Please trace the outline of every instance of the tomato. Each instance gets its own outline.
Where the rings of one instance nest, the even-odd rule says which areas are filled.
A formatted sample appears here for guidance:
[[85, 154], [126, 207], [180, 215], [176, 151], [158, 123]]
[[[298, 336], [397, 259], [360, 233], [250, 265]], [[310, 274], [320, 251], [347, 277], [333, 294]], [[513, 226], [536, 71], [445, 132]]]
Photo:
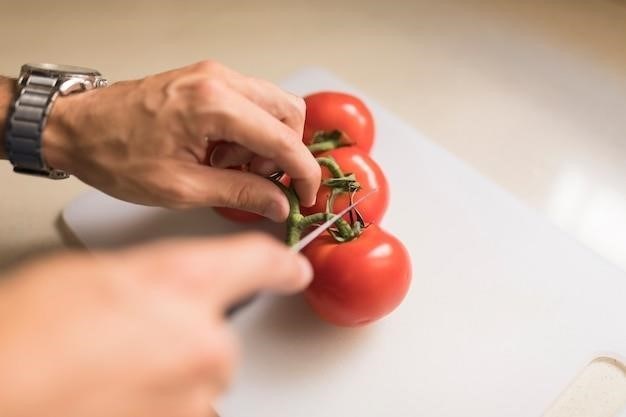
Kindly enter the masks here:
[[[355, 199], [364, 194], [374, 189], [379, 190], [358, 204], [357, 208], [366, 223], [379, 223], [387, 210], [389, 199], [389, 188], [386, 178], [378, 164], [367, 154], [354, 146], [342, 147], [317, 155], [319, 157], [332, 157], [340, 167], [344, 174], [353, 173], [362, 187], [355, 195]], [[321, 185], [317, 195], [317, 200], [314, 206], [300, 209], [306, 215], [325, 211], [328, 198], [331, 192], [331, 188], [325, 185]], [[331, 211], [337, 213], [350, 204], [350, 194], [346, 192], [337, 196]], [[332, 177], [327, 167], [322, 167], [322, 179], [327, 179]], [[345, 215], [344, 219], [349, 220], [349, 215]]]
[[374, 138], [374, 121], [371, 113], [363, 101], [354, 96], [345, 93], [325, 91], [316, 93], [305, 97], [306, 107], [306, 114], [303, 139], [307, 145], [311, 144], [313, 136], [317, 131], [327, 131], [340, 130], [347, 136], [349, 141], [368, 153], [372, 147]]
[[393, 311], [403, 300], [409, 288], [412, 273], [410, 257], [404, 245], [396, 238], [375, 225], [370, 225], [357, 239], [343, 243], [338, 243], [328, 234], [321, 235], [302, 251], [310, 261], [314, 270], [314, 279], [305, 292], [305, 297], [312, 308], [322, 319], [339, 326], [359, 326], [377, 320]]
[[233, 208], [221, 207], [214, 207], [214, 210], [220, 215], [228, 220], [240, 223], [253, 223], [264, 219], [264, 217], [258, 214], [249, 212], [242, 210]]

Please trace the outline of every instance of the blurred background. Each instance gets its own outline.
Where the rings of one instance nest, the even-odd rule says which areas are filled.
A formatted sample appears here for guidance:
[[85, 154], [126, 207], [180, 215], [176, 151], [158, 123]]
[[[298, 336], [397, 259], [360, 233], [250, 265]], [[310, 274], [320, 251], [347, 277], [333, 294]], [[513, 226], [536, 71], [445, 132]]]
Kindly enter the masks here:
[[[217, 59], [242, 72], [277, 81], [304, 66], [326, 67], [403, 118], [422, 133], [549, 218], [551, 222], [626, 271], [626, 0], [576, 0], [356, 1], [172, 1], [3, 1], [0, 19], [0, 74], [16, 76], [22, 63], [47, 61], [94, 67], [114, 80], [140, 77], [207, 58]], [[45, 248], [60, 246], [58, 215], [63, 206], [85, 187], [75, 179], [52, 185], [27, 177], [10, 175], [8, 166], [0, 171], [2, 202], [0, 226], [0, 264]]]

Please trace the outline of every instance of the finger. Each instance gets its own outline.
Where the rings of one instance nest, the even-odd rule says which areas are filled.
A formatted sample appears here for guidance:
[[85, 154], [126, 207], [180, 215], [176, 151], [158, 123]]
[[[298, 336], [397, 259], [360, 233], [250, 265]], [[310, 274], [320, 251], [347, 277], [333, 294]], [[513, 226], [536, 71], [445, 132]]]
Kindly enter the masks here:
[[224, 81], [229, 87], [243, 95], [279, 120], [286, 124], [296, 132], [301, 139], [302, 136], [305, 118], [306, 104], [302, 98], [283, 90], [274, 84], [268, 81], [243, 75], [234, 70], [216, 62], [210, 61], [195, 66], [202, 72], [209, 76], [218, 78]]
[[170, 200], [165, 203], [170, 207], [177, 208], [200, 207], [205, 206], [235, 208], [259, 214], [276, 222], [282, 222], [286, 219], [289, 212], [289, 203], [281, 190], [268, 179], [252, 173], [235, 170], [215, 168], [191, 163], [177, 162], [174, 167], [167, 169], [172, 173], [166, 178], [162, 178], [159, 186], [164, 188], [163, 195]]
[[236, 90], [297, 132], [300, 139], [302, 138], [306, 109], [306, 104], [302, 98], [285, 91], [281, 89], [277, 86], [265, 80], [242, 76], [242, 78], [235, 81], [229, 85]]
[[206, 144], [206, 148], [203, 160], [202, 159], [203, 164], [207, 165], [211, 165], [211, 159], [213, 152], [213, 151], [218, 145], [227, 143], [228, 142], [216, 141], [211, 141], [207, 140]]
[[217, 275], [226, 279], [215, 280], [212, 284], [211, 292], [224, 311], [233, 304], [260, 291], [268, 291], [287, 294], [296, 292], [306, 288], [312, 279], [313, 273], [309, 261], [303, 256], [290, 250], [286, 245], [266, 235], [258, 234], [249, 234], [229, 238], [220, 244], [221, 251], [211, 255], [216, 256], [215, 261], [220, 260]]
[[220, 238], [170, 241], [145, 246], [134, 250], [140, 252], [134, 259], [144, 267], [151, 279], [171, 279], [175, 277], [174, 282], [181, 285], [191, 293], [212, 301], [218, 312], [224, 313], [228, 307], [258, 291], [267, 291], [279, 293], [292, 293], [305, 289], [312, 279], [312, 269], [307, 259], [303, 256], [290, 250], [286, 245], [267, 235], [259, 233], [249, 233]]
[[209, 161], [210, 165], [217, 168], [224, 168], [237, 167], [248, 163], [254, 155], [252, 152], [238, 144], [228, 143], [219, 143], [213, 149]]
[[[309, 206], [314, 205], [317, 191], [320, 185], [321, 171], [319, 166], [296, 132], [273, 117], [268, 113], [243, 96], [227, 88], [222, 88], [220, 104], [211, 101], [206, 110], [198, 109], [200, 113], [200, 124], [204, 123], [206, 131], [218, 136], [219, 138], [240, 144], [258, 155], [272, 160], [292, 178], [294, 186], [303, 206]], [[216, 117], [221, 118], [218, 122], [219, 130], [215, 131]]]
[[267, 159], [259, 157], [253, 157], [250, 162], [249, 171], [262, 176], [267, 177], [275, 173], [281, 169], [278, 166], [274, 161]]

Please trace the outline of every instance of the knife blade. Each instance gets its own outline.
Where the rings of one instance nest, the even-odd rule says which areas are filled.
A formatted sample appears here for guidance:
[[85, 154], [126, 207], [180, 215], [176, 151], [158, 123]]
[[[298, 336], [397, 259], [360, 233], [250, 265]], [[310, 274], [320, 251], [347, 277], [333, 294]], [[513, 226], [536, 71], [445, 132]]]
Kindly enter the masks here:
[[[378, 190], [379, 189], [374, 189], [360, 197], [347, 207], [331, 217], [330, 219], [323, 223], [314, 230], [308, 234], [296, 244], [289, 249], [295, 252], [299, 252], [316, 238], [333, 225], [336, 221]], [[226, 313], [226, 317], [231, 317], [241, 309], [250, 303], [256, 298], [258, 294], [255, 294], [242, 301], [235, 304], [228, 309]]]
[[329, 219], [323, 223], [314, 230], [308, 234], [297, 243], [291, 247], [291, 250], [295, 252], [299, 252], [303, 249], [310, 243], [332, 226], [334, 223], [351, 210], [353, 209], [364, 200], [370, 196], [378, 190], [374, 189], [361, 196], [350, 205], [339, 212], [335, 214]]

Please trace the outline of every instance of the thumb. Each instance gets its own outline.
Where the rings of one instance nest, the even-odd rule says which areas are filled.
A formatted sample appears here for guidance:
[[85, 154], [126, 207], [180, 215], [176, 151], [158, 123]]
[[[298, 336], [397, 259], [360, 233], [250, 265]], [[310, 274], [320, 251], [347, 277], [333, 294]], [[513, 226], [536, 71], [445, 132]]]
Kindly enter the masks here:
[[289, 203], [281, 190], [270, 180], [253, 173], [229, 169], [223, 169], [194, 164], [183, 164], [178, 171], [184, 182], [185, 196], [186, 203], [191, 206], [200, 206], [204, 205], [234, 208], [259, 214], [277, 222], [285, 221], [289, 212]]

